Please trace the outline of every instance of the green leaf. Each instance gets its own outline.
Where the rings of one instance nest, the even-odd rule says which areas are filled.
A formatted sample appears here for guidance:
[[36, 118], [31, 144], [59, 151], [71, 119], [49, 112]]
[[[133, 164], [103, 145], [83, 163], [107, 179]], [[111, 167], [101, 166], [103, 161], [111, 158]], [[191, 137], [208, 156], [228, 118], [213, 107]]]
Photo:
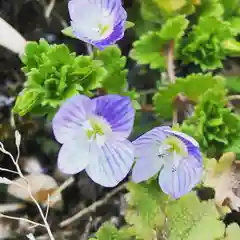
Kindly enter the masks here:
[[236, 153], [237, 157], [237, 159], [240, 159], [240, 136], [239, 136], [235, 138], [224, 151], [227, 152], [232, 152]]
[[231, 28], [234, 34], [235, 35], [236, 35], [240, 34], [240, 16], [238, 17], [233, 17], [229, 20], [228, 20], [230, 23]]
[[104, 223], [101, 227], [96, 234], [96, 238], [92, 238], [92, 240], [125, 240], [129, 240], [131, 239], [129, 233], [124, 228], [120, 230], [118, 230], [115, 226], [110, 223]]
[[[202, 150], [206, 152], [208, 156], [214, 157], [223, 153], [223, 151], [233, 151], [228, 148], [232, 146], [233, 142], [240, 137], [239, 133], [240, 131], [240, 117], [236, 114], [231, 111], [227, 106], [226, 90], [219, 85], [215, 85], [214, 88], [209, 89], [200, 97], [198, 105], [195, 106], [195, 110], [192, 116], [185, 120], [184, 121], [181, 126], [181, 130], [187, 134], [195, 138], [198, 142]], [[217, 124], [212, 124], [217, 120]]]
[[214, 201], [210, 200], [206, 202], [200, 202], [194, 192], [191, 192], [180, 199], [171, 203], [166, 206], [167, 225], [167, 239], [170, 240], [207, 240], [211, 240], [216, 239], [222, 237], [224, 233], [225, 227], [224, 223], [218, 220], [220, 216], [215, 206]]
[[167, 12], [167, 13], [171, 13], [176, 11], [179, 10], [185, 6], [186, 2], [186, 0], [153, 0], [157, 5], [161, 9]]
[[178, 94], [182, 93], [183, 94], [191, 101], [196, 102], [198, 102], [200, 96], [206, 91], [210, 88], [213, 88], [216, 84], [221, 83], [222, 83], [222, 79], [221, 79], [217, 77], [212, 77], [211, 75], [193, 74], [191, 75], [190, 75], [186, 78], [177, 78], [175, 84], [169, 84], [167, 88], [159, 90], [155, 95], [153, 99], [156, 110], [158, 114], [167, 119], [171, 118], [172, 117], [173, 109], [173, 103]]
[[166, 43], [162, 40], [157, 32], [148, 32], [148, 33], [140, 37], [141, 38], [133, 43], [134, 48], [130, 51], [130, 57], [138, 62], [138, 64], [149, 64], [152, 69], [164, 69], [166, 66], [164, 50], [165, 46], [164, 43]]
[[43, 93], [43, 92], [38, 89], [24, 89], [21, 94], [17, 98], [15, 105], [13, 109], [13, 112], [17, 113], [21, 116], [23, 116], [30, 111], [38, 104], [42, 101]]
[[126, 88], [127, 84], [127, 75], [128, 71], [125, 67], [126, 63], [126, 58], [125, 56], [121, 56], [121, 50], [116, 45], [114, 46], [110, 46], [106, 48], [102, 51], [97, 51], [95, 55], [96, 55], [96, 59], [102, 62], [102, 66], [103, 66], [107, 73], [102, 82], [102, 86], [106, 89], [108, 93], [120, 93]]
[[236, 41], [238, 40], [233, 39], [229, 39], [225, 41], [224, 40], [223, 47], [224, 45], [224, 49], [228, 55], [229, 56], [240, 56], [240, 42]]
[[[64, 101], [68, 98], [79, 93], [85, 94], [89, 96], [92, 95], [91, 91], [102, 87], [103, 80], [106, 79], [107, 71], [103, 66], [103, 62], [99, 60], [94, 60], [89, 56], [78, 56], [74, 53], [71, 53], [66, 45], [62, 44], [58, 45], [58, 44], [49, 45], [45, 40], [40, 40], [39, 43], [34, 42], [30, 42], [26, 47], [25, 53], [22, 59], [24, 66], [22, 69], [26, 75], [27, 80], [25, 83], [25, 90], [29, 96], [29, 100], [25, 100], [25, 94], [19, 97], [19, 100], [15, 103], [18, 105], [14, 108], [19, 114], [23, 115], [30, 111], [38, 115], [46, 115], [47, 113], [49, 119], [53, 116]], [[40, 95], [42, 101], [38, 100]]]
[[175, 46], [176, 47], [178, 42], [184, 34], [184, 32], [188, 25], [188, 20], [182, 15], [175, 17], [171, 18], [166, 21], [159, 32], [150, 32], [140, 37], [140, 39], [134, 42], [133, 46], [134, 46], [130, 53], [130, 57], [135, 60], [140, 64], [149, 64], [152, 69], [165, 69], [166, 67], [165, 49], [169, 44], [171, 40], [174, 40]]
[[240, 77], [236, 76], [232, 76], [234, 77], [226, 77], [226, 85], [228, 89], [236, 93], [239, 93], [240, 91]]
[[184, 32], [187, 27], [189, 23], [185, 16], [181, 15], [176, 16], [176, 17], [168, 19], [164, 25], [162, 27], [159, 33], [159, 34], [161, 38], [162, 39], [166, 41], [175, 40], [179, 39], [183, 36]]
[[159, 185], [154, 182], [151, 183], [137, 184], [129, 182], [127, 187], [129, 191], [127, 198], [128, 204], [128, 208], [125, 216], [127, 223], [131, 226], [133, 231], [137, 237], [137, 239], [153, 239], [159, 229], [164, 225], [164, 220], [165, 218], [160, 206], [162, 205], [166, 196], [160, 190]]
[[226, 18], [229, 17], [231, 17], [235, 15], [236, 13], [237, 15], [237, 9], [238, 11], [240, 7], [240, 3], [239, 0], [220, 0], [220, 1], [224, 8], [224, 12], [225, 12], [224, 14]]
[[143, 20], [149, 21], [150, 22], [157, 23], [161, 22], [163, 17], [162, 14], [161, 10], [154, 0], [142, 0], [141, 2], [140, 0], [141, 7], [140, 11], [143, 18]]
[[230, 27], [229, 22], [224, 21], [220, 18], [209, 16], [211, 17], [201, 17], [198, 24], [193, 26], [192, 30], [189, 34], [187, 39], [184, 42], [183, 41], [178, 53], [177, 58], [183, 61], [188, 64], [193, 62], [201, 67], [203, 71], [212, 70], [222, 67], [222, 60], [224, 60], [226, 56], [226, 52], [224, 46], [224, 41], [229, 39], [233, 37], [233, 33]]
[[64, 35], [72, 38], [76, 38], [76, 37], [73, 33], [72, 27], [70, 26], [60, 31], [64, 34]]
[[222, 6], [221, 0], [201, 0], [200, 9], [200, 16], [203, 17], [213, 17], [213, 16], [218, 18], [222, 18], [223, 15], [225, 10], [223, 4]]

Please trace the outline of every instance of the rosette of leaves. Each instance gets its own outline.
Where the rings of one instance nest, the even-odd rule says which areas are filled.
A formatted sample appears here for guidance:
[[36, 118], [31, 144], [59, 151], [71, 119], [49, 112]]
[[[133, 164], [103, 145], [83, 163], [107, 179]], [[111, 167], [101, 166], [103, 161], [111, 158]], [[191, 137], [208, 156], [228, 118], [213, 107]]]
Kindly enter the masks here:
[[101, 61], [97, 61], [88, 56], [78, 56], [74, 53], [71, 53], [65, 44], [57, 45], [50, 45], [44, 40], [40, 40], [39, 44], [35, 42], [31, 42], [27, 44], [24, 55], [22, 59], [24, 66], [22, 69], [27, 78], [23, 91], [18, 95], [13, 111], [22, 116], [31, 111], [33, 113], [41, 115], [48, 114], [49, 118], [54, 114], [63, 101], [75, 94], [79, 93], [83, 93], [87, 95], [91, 95], [90, 91], [99, 87], [101, 82], [106, 74], [106, 70], [101, 67], [102, 63]]
[[179, 48], [178, 59], [183, 60], [186, 64], [193, 62], [197, 65], [199, 65], [203, 71], [209, 70], [213, 70], [218, 68], [222, 68], [222, 60], [224, 60], [226, 56], [225, 46], [224, 45], [225, 41], [234, 37], [234, 32], [232, 31], [230, 23], [219, 18], [214, 16], [208, 16], [204, 17], [200, 17], [198, 24], [193, 26], [192, 30], [184, 40], [182, 44], [181, 48]]
[[135, 41], [133, 44], [133, 48], [130, 53], [130, 57], [138, 62], [138, 64], [149, 64], [151, 69], [158, 69], [162, 70], [166, 69], [166, 60], [165, 51], [171, 42], [173, 41], [175, 50], [179, 47], [179, 42], [183, 36], [186, 28], [187, 28], [189, 22], [184, 15], [179, 15], [169, 19], [164, 23], [159, 31], [151, 31], [141, 36], [139, 40]]
[[207, 152], [208, 156], [217, 156], [221, 154], [226, 150], [231, 151], [227, 148], [234, 148], [234, 145], [240, 137], [240, 117], [236, 114], [231, 111], [227, 106], [227, 101], [225, 93], [226, 93], [225, 89], [218, 86], [214, 88], [210, 89], [201, 97], [198, 105], [196, 105], [194, 113], [192, 116], [184, 121], [181, 127], [182, 131], [194, 137], [199, 143], [202, 150]]

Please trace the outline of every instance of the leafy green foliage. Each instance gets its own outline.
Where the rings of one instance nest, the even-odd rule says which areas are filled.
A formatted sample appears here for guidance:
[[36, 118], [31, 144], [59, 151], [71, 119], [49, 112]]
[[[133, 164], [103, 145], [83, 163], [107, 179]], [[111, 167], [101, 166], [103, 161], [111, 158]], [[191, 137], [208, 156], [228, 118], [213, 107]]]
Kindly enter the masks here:
[[56, 109], [68, 98], [78, 93], [83, 93], [89, 95], [90, 91], [99, 87], [101, 82], [106, 75], [106, 70], [101, 67], [102, 63], [101, 61], [93, 60], [88, 56], [80, 56], [76, 57], [75, 53], [70, 53], [69, 49], [64, 45], [50, 45], [44, 40], [40, 40], [39, 44], [35, 42], [30, 42], [26, 47], [25, 54], [22, 58], [22, 61], [25, 66], [22, 69], [26, 75], [27, 79], [24, 89], [18, 97], [14, 109], [14, 111], [22, 116], [31, 111], [43, 115], [47, 114], [50, 116], [55, 113]]
[[106, 224], [103, 224], [96, 234], [96, 237], [94, 238], [89, 239], [92, 240], [125, 240], [132, 239], [129, 237], [131, 237], [127, 230], [124, 229], [118, 230], [116, 227], [109, 223], [104, 223]]
[[51, 119], [52, 116], [63, 102], [68, 98], [78, 93], [84, 94], [89, 96], [93, 95], [91, 91], [100, 88], [105, 88], [107, 92], [120, 94], [124, 92], [126, 85], [126, 80], [127, 70], [124, 69], [126, 62], [126, 58], [121, 56], [121, 50], [116, 46], [112, 46], [101, 52], [97, 52], [95, 60], [89, 56], [78, 56], [74, 53], [70, 53], [69, 49], [64, 45], [50, 45], [44, 40], [40, 40], [39, 44], [35, 42], [31, 42], [26, 46], [25, 55], [21, 58], [24, 65], [22, 69], [26, 75], [27, 79], [25, 87], [17, 99], [14, 109], [14, 111], [22, 116], [30, 112], [41, 115], [47, 114]]
[[[177, 42], [181, 39], [188, 24], [188, 20], [182, 15], [172, 18], [168, 19], [162, 27], [160, 31], [153, 32], [149, 32], [141, 37], [133, 44], [134, 48], [130, 51], [130, 56], [140, 64], [149, 64], [152, 69], [164, 69], [166, 66], [165, 49], [171, 41]], [[177, 44], [174, 45], [177, 46]]]
[[199, 8], [200, 16], [203, 17], [207, 17], [212, 16], [220, 18], [222, 18], [224, 14], [224, 7], [220, 0], [201, 0], [201, 3]]
[[229, 39], [233, 37], [233, 33], [231, 30], [229, 22], [224, 21], [216, 17], [210, 16], [206, 17], [201, 17], [198, 24], [193, 26], [193, 30], [191, 31], [183, 44], [179, 54], [181, 59], [186, 63], [194, 62], [195, 64], [200, 65], [203, 71], [216, 69], [222, 67], [222, 60], [225, 58], [224, 41]]
[[160, 190], [158, 184], [152, 183], [136, 184], [129, 182], [128, 187], [129, 193], [127, 197], [128, 207], [125, 217], [128, 224], [132, 227], [132, 231], [137, 237], [137, 239], [154, 239], [154, 237], [163, 225], [165, 220], [163, 213], [161, 209], [161, 205], [165, 196]]
[[121, 50], [116, 46], [111, 46], [104, 49], [106, 50], [103, 51], [98, 51], [97, 50], [95, 59], [100, 60], [103, 64], [104, 67], [107, 72], [107, 76], [103, 79], [102, 83], [102, 87], [106, 89], [107, 89], [108, 93], [121, 93], [126, 87], [126, 79], [128, 71], [124, 68], [126, 64], [126, 58], [125, 56], [121, 56]]
[[184, 121], [181, 127], [182, 131], [194, 137], [199, 143], [203, 151], [207, 152], [211, 155], [216, 154], [231, 146], [234, 141], [240, 137], [240, 117], [237, 115], [231, 112], [231, 110], [226, 106], [227, 102], [224, 89], [217, 86], [216, 87], [207, 91], [201, 98], [199, 104], [195, 108], [194, 115]]
[[182, 94], [188, 98], [190, 100], [194, 102], [198, 102], [200, 96], [210, 88], [213, 88], [216, 84], [220, 84], [222, 81], [222, 79], [218, 77], [212, 77], [211, 75], [193, 74], [191, 75], [190, 75], [186, 78], [178, 78], [176, 79], [176, 83], [172, 84], [170, 84], [165, 88], [160, 89], [155, 95], [153, 101], [154, 99], [154, 103], [156, 110], [156, 112], [166, 119], [171, 118], [173, 112], [174, 102], [174, 101], [178, 94]]
[[126, 222], [132, 226], [131, 232], [138, 239], [144, 240], [146, 239], [151, 240], [156, 239], [156, 237], [164, 236], [167, 240], [203, 240], [201, 239], [211, 240], [223, 237], [225, 229], [224, 223], [219, 220], [220, 215], [217, 210], [213, 200], [204, 202], [200, 201], [194, 192], [189, 193], [178, 200], [171, 200], [164, 194], [160, 190], [158, 185], [155, 180], [155, 179], [143, 184], [128, 183], [128, 188], [129, 192], [127, 196], [128, 204], [128, 209], [126, 213]]
[[163, 17], [162, 14], [161, 9], [157, 6], [156, 2], [153, 1], [155, 0], [143, 0], [141, 1], [140, 2], [140, 8], [141, 14], [144, 20], [150, 21], [153, 22], [161, 22]]
[[224, 223], [218, 220], [220, 216], [215, 206], [213, 201], [204, 202], [200, 202], [195, 193], [191, 192], [183, 197], [177, 201], [174, 201], [166, 206], [166, 215], [168, 219], [167, 226], [167, 240], [203, 240], [211, 240], [219, 238], [223, 236], [225, 228]]
[[195, 5], [198, 5], [198, 0], [142, 0], [140, 1], [141, 5], [141, 12], [144, 20], [155, 22], [160, 22], [170, 17], [174, 16], [178, 14], [192, 14], [195, 10]]

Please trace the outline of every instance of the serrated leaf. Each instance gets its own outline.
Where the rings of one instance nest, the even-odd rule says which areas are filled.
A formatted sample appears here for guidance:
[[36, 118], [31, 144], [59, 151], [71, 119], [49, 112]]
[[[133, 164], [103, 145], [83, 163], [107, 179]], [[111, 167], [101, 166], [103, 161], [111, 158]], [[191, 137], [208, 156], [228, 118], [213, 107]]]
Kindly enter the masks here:
[[160, 37], [164, 40], [166, 41], [179, 39], [180, 38], [183, 36], [184, 32], [187, 27], [189, 22], [184, 15], [179, 15], [175, 17], [168, 19], [164, 25], [162, 27], [159, 33]]
[[159, 32], [149, 32], [141, 37], [139, 40], [135, 41], [133, 45], [134, 47], [130, 53], [130, 57], [135, 60], [140, 64], [149, 64], [152, 69], [165, 69], [166, 67], [165, 49], [169, 44], [171, 40], [174, 40], [175, 46], [174, 44], [175, 49], [178, 45], [178, 42], [181, 38], [183, 36], [184, 32], [188, 25], [188, 20], [183, 15], [179, 15], [179, 16], [168, 19], [163, 25]]
[[126, 220], [130, 225], [138, 238], [143, 239], [153, 239], [159, 229], [163, 226], [165, 217], [160, 207], [163, 206], [165, 196], [160, 190], [159, 185], [154, 183], [146, 184], [136, 184], [130, 182], [127, 187], [129, 191], [127, 198], [128, 204], [129, 206], [125, 216]]
[[[227, 148], [230, 152], [229, 148], [234, 140], [239, 138], [240, 124], [240, 119], [238, 115], [232, 112], [227, 106], [226, 89], [225, 91], [224, 85], [215, 85], [214, 87], [209, 89], [199, 98], [199, 102], [196, 106], [192, 116], [187, 119], [182, 123], [181, 130], [187, 134], [195, 138], [198, 142], [202, 150], [206, 152], [208, 156], [212, 157], [223, 153]], [[218, 126], [212, 126], [212, 120], [215, 119], [222, 119], [222, 123], [218, 120]]]
[[116, 46], [110, 46], [101, 51], [97, 51], [96, 54], [96, 59], [102, 62], [103, 67], [106, 71], [107, 72], [101, 83], [104, 89], [106, 89], [108, 93], [120, 93], [126, 88], [127, 82], [127, 74], [128, 70], [126, 69], [125, 68], [126, 62], [126, 58], [125, 56], [121, 56], [121, 50]]
[[179, 48], [178, 59], [183, 60], [186, 64], [193, 62], [201, 67], [203, 71], [212, 70], [223, 67], [222, 62], [226, 56], [226, 53], [224, 47], [224, 41], [229, 39], [233, 37], [233, 33], [228, 22], [214, 16], [210, 16], [206, 17], [201, 17], [198, 24], [193, 26], [192, 30], [189, 34], [187, 39], [183, 42], [181, 47]]
[[213, 201], [204, 202], [200, 202], [194, 192], [192, 192], [182, 197], [182, 198], [177, 201], [170, 203], [166, 206], [166, 215], [168, 219], [167, 226], [167, 239], [170, 240], [207, 240], [211, 240], [222, 237], [224, 233], [225, 227], [224, 223], [218, 220], [219, 216], [220, 216], [215, 206]]
[[120, 230], [118, 230], [115, 226], [110, 223], [107, 223], [107, 222], [103, 224], [96, 234], [96, 238], [92, 238], [92, 240], [125, 240], [129, 240], [131, 239], [129, 233], [124, 228]]
[[177, 95], [181, 93], [185, 95], [188, 99], [194, 102], [198, 102], [200, 96], [206, 91], [210, 88], [212, 88], [217, 84], [221, 82], [222, 82], [220, 78], [214, 77], [210, 76], [212, 75], [193, 74], [191, 75], [190, 75], [186, 78], [177, 78], [175, 84], [169, 84], [167, 88], [159, 90], [159, 92], [155, 94], [154, 99], [153, 97], [155, 107], [158, 114], [165, 118], [171, 118], [173, 110], [173, 102]]
[[140, 37], [141, 38], [133, 43], [134, 48], [130, 51], [130, 57], [135, 60], [140, 64], [149, 64], [152, 69], [164, 69], [166, 65], [165, 58], [164, 50], [165, 46], [164, 45], [165, 41], [162, 40], [157, 32], [148, 32], [148, 33]]
[[[25, 87], [23, 96], [19, 96], [14, 109], [19, 114], [24, 115], [31, 111], [36, 115], [48, 115], [48, 118], [53, 115], [66, 99], [76, 94], [80, 93], [85, 94], [90, 96], [92, 90], [102, 87], [102, 82], [107, 73], [106, 69], [102, 66], [103, 62], [98, 60], [93, 60], [93, 58], [89, 56], [76, 56], [76, 53], [71, 53], [67, 46], [63, 44], [54, 44], [50, 45], [43, 39], [38, 42], [40, 43], [32, 42], [27, 44], [25, 53], [22, 59], [24, 65], [23, 70], [28, 80], [24, 83]], [[29, 96], [25, 100], [25, 91]]]

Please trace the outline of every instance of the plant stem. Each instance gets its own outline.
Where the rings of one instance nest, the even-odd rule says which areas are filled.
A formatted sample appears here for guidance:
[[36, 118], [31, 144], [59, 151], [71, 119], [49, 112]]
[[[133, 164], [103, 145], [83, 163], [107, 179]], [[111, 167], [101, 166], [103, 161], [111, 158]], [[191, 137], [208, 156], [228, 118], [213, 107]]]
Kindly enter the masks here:
[[230, 95], [232, 96], [228, 96], [228, 100], [231, 101], [236, 100], [240, 100], [240, 95]]
[[167, 53], [167, 71], [170, 82], [171, 83], [175, 83], [175, 78], [176, 80], [175, 74], [174, 57], [174, 41], [172, 40], [169, 45], [169, 47]]
[[96, 210], [96, 208], [106, 203], [111, 197], [115, 195], [122, 190], [126, 188], [126, 184], [123, 184], [114, 189], [110, 192], [102, 199], [93, 203], [93, 204], [86, 208], [85, 208], [74, 215], [63, 221], [58, 225], [62, 228], [68, 225], [85, 215]]

